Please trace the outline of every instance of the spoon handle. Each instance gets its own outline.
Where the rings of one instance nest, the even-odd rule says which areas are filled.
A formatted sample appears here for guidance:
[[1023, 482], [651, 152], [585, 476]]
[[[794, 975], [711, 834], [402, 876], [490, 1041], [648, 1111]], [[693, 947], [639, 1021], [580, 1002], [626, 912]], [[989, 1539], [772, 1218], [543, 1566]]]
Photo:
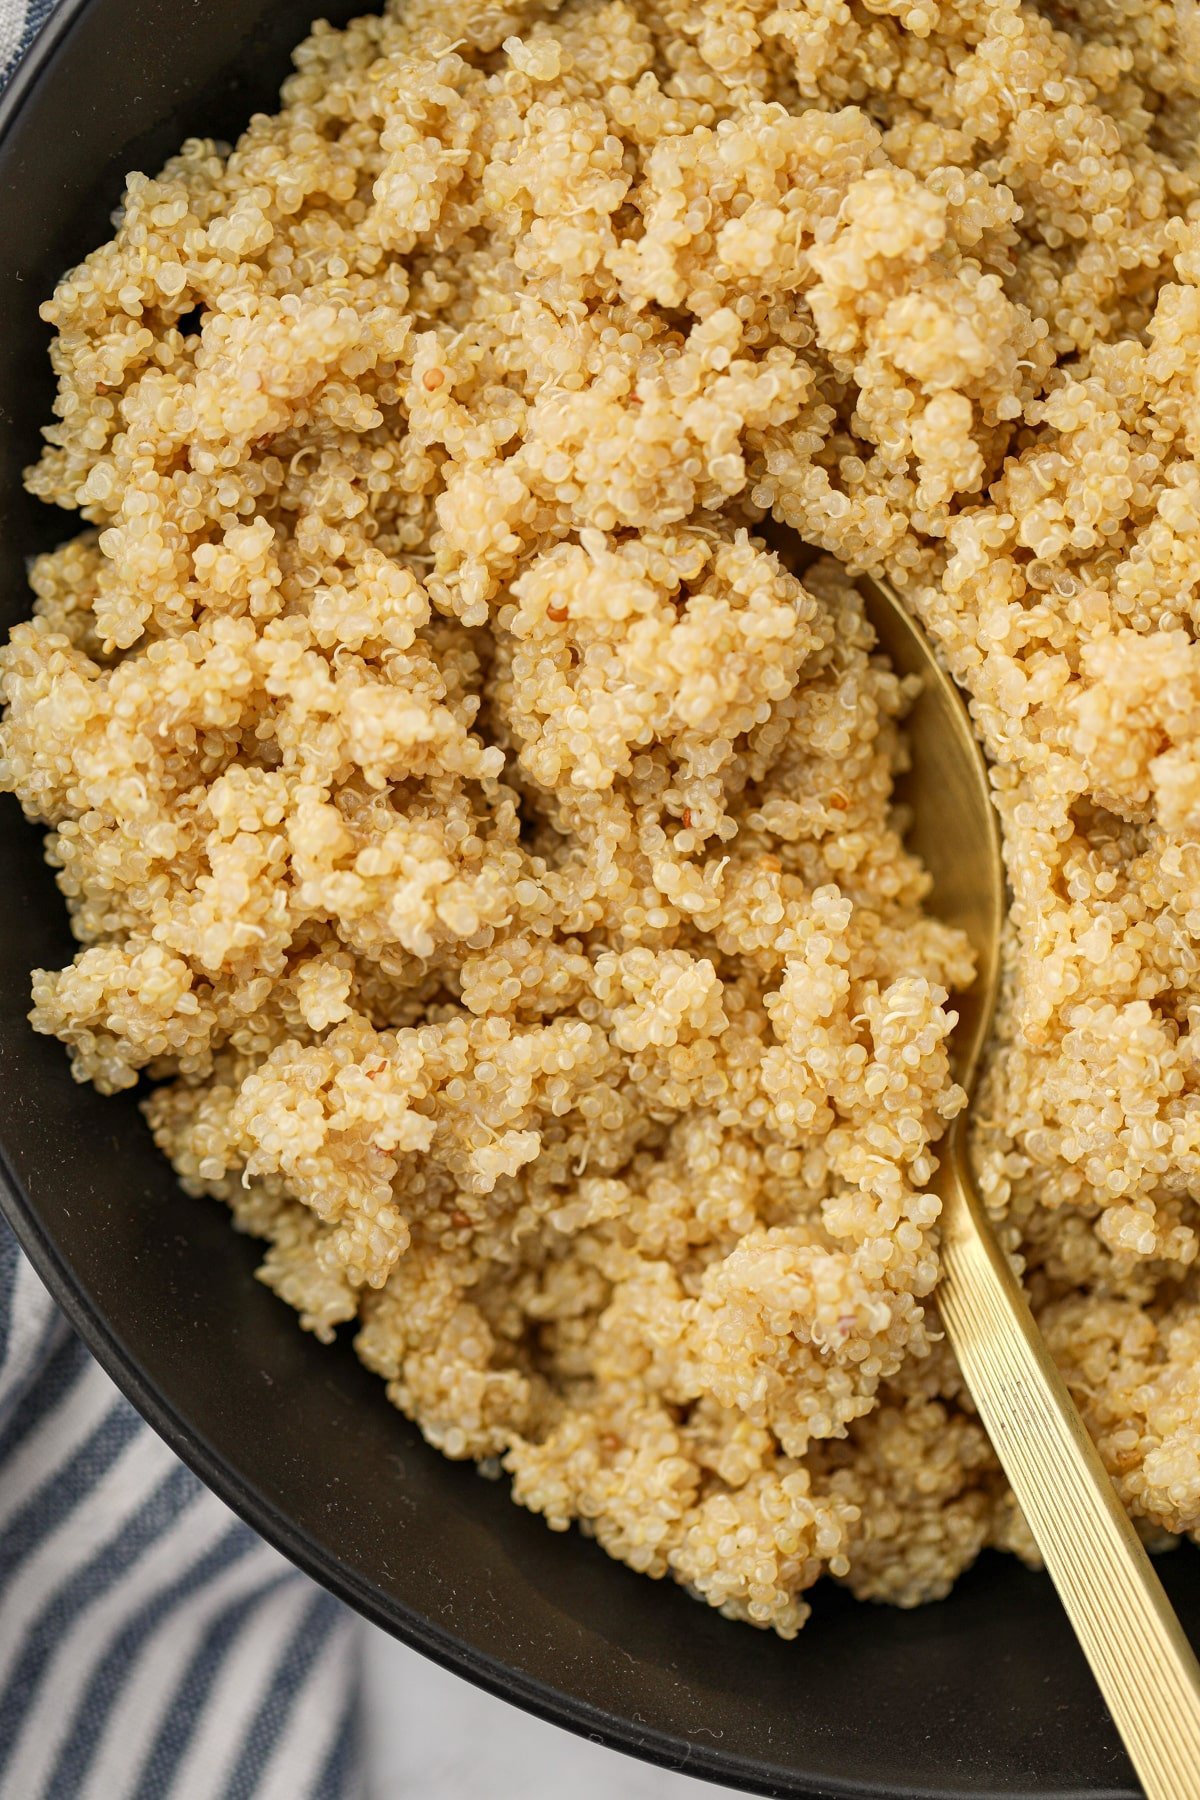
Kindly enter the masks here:
[[1200, 1666], [1029, 1310], [1025, 1296], [996, 1240], [965, 1163], [961, 1131], [954, 1131], [937, 1182], [942, 1198], [942, 1274], [936, 1302], [973, 1399], [1149, 1800], [1200, 1800]]

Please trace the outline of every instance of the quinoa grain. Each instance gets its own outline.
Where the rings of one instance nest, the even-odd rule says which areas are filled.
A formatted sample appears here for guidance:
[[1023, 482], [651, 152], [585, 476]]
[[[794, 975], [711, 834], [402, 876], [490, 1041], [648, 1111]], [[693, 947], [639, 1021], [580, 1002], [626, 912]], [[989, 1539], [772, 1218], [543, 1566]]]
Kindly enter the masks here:
[[[152, 1077], [146, 1115], [188, 1190], [216, 1195], [268, 1246], [261, 1276], [323, 1340], [353, 1322], [360, 1354], [435, 1447], [510, 1475], [516, 1500], [737, 1617], [793, 1635], [821, 1572], [901, 1605], [943, 1594], [985, 1543], [1034, 1554], [929, 1308], [938, 1273], [935, 1145], [963, 1099], [948, 1072], [949, 995], [971, 979], [968, 946], [922, 910], [927, 887], [890, 806], [910, 692], [878, 657], [850, 576], [874, 568], [898, 582], [966, 690], [994, 769], [1012, 896], [1005, 997], [973, 1146], [984, 1191], [1123, 1497], [1149, 1537], [1200, 1531], [1200, 1063], [1200, 446], [1194, 405], [1200, 358], [1200, 42], [1187, 7], [1105, 1], [875, 0], [867, 7], [659, 0], [413, 0], [301, 44], [278, 114], [256, 116], [232, 153], [192, 139], [156, 180], [132, 174], [117, 228], [47, 303], [60, 395], [30, 490], [80, 516], [83, 532], [33, 565], [34, 612], [4, 650], [0, 780], [41, 823], [81, 948], [67, 969], [34, 972], [32, 1022], [68, 1045], [77, 1076], [109, 1092]], [[758, 533], [774, 519], [825, 554], [797, 580]]]

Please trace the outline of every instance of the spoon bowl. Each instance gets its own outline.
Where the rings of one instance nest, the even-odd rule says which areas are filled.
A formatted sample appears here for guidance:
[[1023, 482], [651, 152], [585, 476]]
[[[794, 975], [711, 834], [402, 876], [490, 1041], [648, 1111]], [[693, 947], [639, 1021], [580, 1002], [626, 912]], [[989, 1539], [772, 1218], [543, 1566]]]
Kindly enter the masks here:
[[985, 761], [961, 694], [936, 659], [921, 627], [911, 618], [893, 587], [865, 576], [857, 581], [871, 626], [896, 673], [918, 677], [922, 687], [904, 722], [911, 764], [897, 785], [896, 797], [912, 813], [906, 840], [933, 879], [929, 908], [939, 918], [965, 932], [976, 954], [976, 977], [970, 990], [954, 997], [958, 1020], [951, 1043], [951, 1062], [955, 1078], [970, 1094], [992, 1023], [999, 989], [1001, 936], [1005, 909], [1005, 881], [999, 833]]

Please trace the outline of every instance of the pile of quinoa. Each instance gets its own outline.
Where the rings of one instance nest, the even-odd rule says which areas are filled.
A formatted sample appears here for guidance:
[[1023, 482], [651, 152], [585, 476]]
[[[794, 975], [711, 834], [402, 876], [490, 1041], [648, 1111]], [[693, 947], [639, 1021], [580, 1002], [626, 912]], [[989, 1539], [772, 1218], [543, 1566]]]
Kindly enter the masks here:
[[[80, 515], [83, 533], [33, 564], [34, 615], [4, 650], [0, 779], [41, 822], [81, 948], [70, 967], [35, 973], [33, 1024], [68, 1045], [78, 1077], [111, 1092], [149, 1077], [146, 1117], [189, 1192], [216, 1195], [268, 1246], [261, 1276], [323, 1340], [342, 1327], [432, 1445], [510, 1477], [515, 1500], [737, 1617], [793, 1635], [819, 1574], [902, 1605], [941, 1595], [987, 1543], [1034, 1554], [937, 1324], [936, 1143], [963, 1102], [946, 1051], [970, 947], [923, 909], [928, 887], [891, 802], [910, 693], [877, 654], [852, 578], [867, 569], [894, 579], [967, 693], [993, 769], [1011, 890], [1005, 1000], [974, 1129], [978, 1178], [1123, 1499], [1152, 1541], [1200, 1529], [1200, 191], [1200, 8], [1191, 0], [565, 0], [416, 0], [305, 41], [275, 117], [256, 116], [235, 149], [192, 139], [156, 180], [131, 176], [114, 237], [65, 278], [47, 307], [60, 395], [31, 491]], [[781, 525], [821, 555], [810, 568], [776, 554]]]

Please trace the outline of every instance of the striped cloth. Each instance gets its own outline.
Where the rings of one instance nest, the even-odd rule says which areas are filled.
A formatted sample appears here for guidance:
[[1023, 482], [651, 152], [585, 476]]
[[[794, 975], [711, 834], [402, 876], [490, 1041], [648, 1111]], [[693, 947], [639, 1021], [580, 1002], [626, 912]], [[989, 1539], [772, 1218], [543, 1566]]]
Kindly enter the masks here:
[[18, 59], [53, 9], [55, 0], [0, 0], [0, 86], [4, 83]]
[[299, 1574], [203, 1487], [124, 1400], [68, 1326], [0, 1220], [0, 1795], [5, 1800], [348, 1800], [360, 1794], [358, 1625], [342, 1605]]
[[[345, 1608], [302, 1576], [243, 1524], [180, 1463], [118, 1392], [67, 1325], [0, 1219], [0, 1800], [350, 1800], [363, 1792], [360, 1749], [359, 1628]], [[52, 0], [0, 0], [0, 86], [51, 11]]]

